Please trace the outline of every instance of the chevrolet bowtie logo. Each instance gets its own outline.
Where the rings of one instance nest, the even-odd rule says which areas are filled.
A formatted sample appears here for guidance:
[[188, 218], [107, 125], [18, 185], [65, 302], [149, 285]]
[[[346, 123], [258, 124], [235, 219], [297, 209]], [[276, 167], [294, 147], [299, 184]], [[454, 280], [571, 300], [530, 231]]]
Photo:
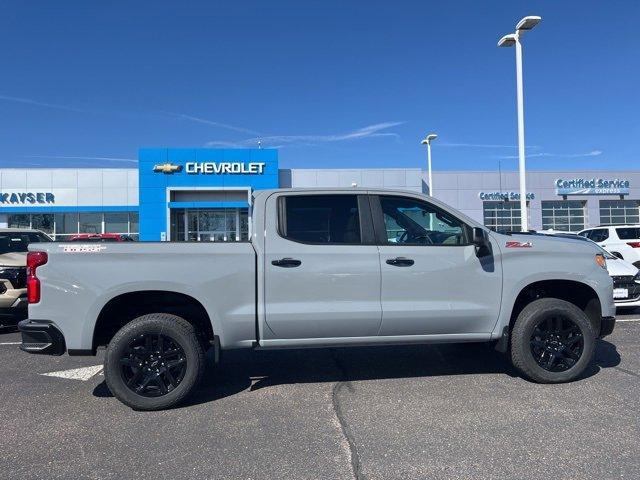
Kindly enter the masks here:
[[176, 165], [169, 163], [165, 163], [163, 164], [158, 164], [154, 165], [153, 170], [155, 172], [161, 172], [166, 174], [170, 174], [175, 172], [179, 172], [183, 169], [181, 165]]

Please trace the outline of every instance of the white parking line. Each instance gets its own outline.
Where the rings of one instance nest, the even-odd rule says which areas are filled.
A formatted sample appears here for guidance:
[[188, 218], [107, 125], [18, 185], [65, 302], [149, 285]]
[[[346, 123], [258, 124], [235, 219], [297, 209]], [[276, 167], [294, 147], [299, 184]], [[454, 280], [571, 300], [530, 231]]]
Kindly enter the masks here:
[[0, 345], [19, 345], [22, 343], [20, 342], [4, 342], [0, 343]]
[[640, 318], [630, 318], [626, 319], [616, 319], [616, 323], [619, 322], [640, 322]]
[[75, 380], [86, 381], [90, 379], [94, 376], [102, 371], [104, 365], [96, 365], [94, 366], [84, 367], [72, 369], [41, 374], [41, 375]]

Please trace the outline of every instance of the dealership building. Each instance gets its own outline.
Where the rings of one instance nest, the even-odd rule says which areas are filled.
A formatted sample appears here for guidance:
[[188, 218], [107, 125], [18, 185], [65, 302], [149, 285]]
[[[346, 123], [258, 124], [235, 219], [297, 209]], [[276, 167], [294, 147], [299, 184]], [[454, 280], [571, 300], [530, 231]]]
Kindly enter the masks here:
[[[0, 169], [0, 227], [38, 228], [61, 240], [78, 233], [122, 233], [144, 241], [241, 241], [247, 239], [251, 228], [249, 211], [252, 191], [282, 187], [363, 187], [396, 189], [429, 193], [426, 172], [420, 168], [296, 169], [279, 169], [277, 149], [187, 149], [159, 148], [140, 150], [138, 168], [48, 168]], [[557, 171], [528, 171], [527, 176], [527, 212], [531, 229], [550, 229], [575, 232], [590, 226], [609, 224], [636, 224], [640, 222], [640, 171], [561, 170]], [[519, 230], [521, 219], [517, 172], [465, 171], [436, 171], [433, 175], [433, 195], [492, 229]]]

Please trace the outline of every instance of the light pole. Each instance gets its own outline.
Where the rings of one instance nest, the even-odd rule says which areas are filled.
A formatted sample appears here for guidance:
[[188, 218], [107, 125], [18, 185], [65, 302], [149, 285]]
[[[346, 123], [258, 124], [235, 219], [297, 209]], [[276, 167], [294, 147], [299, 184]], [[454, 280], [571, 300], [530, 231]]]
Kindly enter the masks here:
[[524, 32], [532, 29], [541, 21], [541, 17], [537, 16], [527, 16], [520, 20], [517, 25], [515, 33], [506, 35], [501, 38], [498, 43], [498, 47], [509, 47], [515, 45], [516, 49], [517, 102], [518, 126], [518, 146], [519, 168], [520, 205], [521, 215], [521, 231], [528, 231], [528, 218], [526, 206], [526, 178], [525, 155], [524, 122], [523, 91], [522, 68], [522, 47], [520, 39]]
[[422, 141], [420, 144], [427, 145], [427, 153], [428, 173], [429, 195], [433, 197], [433, 188], [432, 173], [431, 150], [431, 142], [437, 138], [437, 135], [433, 133], [429, 133]]

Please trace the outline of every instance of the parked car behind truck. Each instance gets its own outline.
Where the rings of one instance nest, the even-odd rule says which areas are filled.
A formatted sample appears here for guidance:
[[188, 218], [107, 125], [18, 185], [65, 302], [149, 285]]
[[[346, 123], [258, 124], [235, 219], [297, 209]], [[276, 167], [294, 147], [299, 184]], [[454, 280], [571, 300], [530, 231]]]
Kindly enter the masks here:
[[74, 243], [42, 245], [29, 249], [29, 319], [20, 323], [23, 350], [33, 353], [91, 355], [106, 345], [105, 376], [110, 390], [120, 400], [135, 409], [150, 410], [171, 407], [186, 398], [203, 374], [205, 349], [213, 347], [216, 353], [229, 348], [284, 348], [451, 342], [496, 342], [496, 348], [507, 353], [518, 370], [532, 381], [551, 383], [570, 381], [579, 376], [591, 361], [596, 338], [610, 334], [615, 324], [612, 285], [604, 258], [594, 245], [578, 240], [530, 235], [500, 235], [436, 200], [419, 194], [381, 190], [267, 190], [253, 194], [252, 233], [248, 243]]
[[640, 225], [617, 225], [613, 226], [603, 226], [581, 230], [578, 235], [583, 236], [597, 243], [611, 253], [616, 256], [640, 268]]
[[37, 230], [0, 228], [0, 329], [9, 328], [15, 329], [19, 321], [27, 317], [26, 266], [27, 248], [30, 243], [37, 242], [48, 242], [53, 241], [46, 234]]

